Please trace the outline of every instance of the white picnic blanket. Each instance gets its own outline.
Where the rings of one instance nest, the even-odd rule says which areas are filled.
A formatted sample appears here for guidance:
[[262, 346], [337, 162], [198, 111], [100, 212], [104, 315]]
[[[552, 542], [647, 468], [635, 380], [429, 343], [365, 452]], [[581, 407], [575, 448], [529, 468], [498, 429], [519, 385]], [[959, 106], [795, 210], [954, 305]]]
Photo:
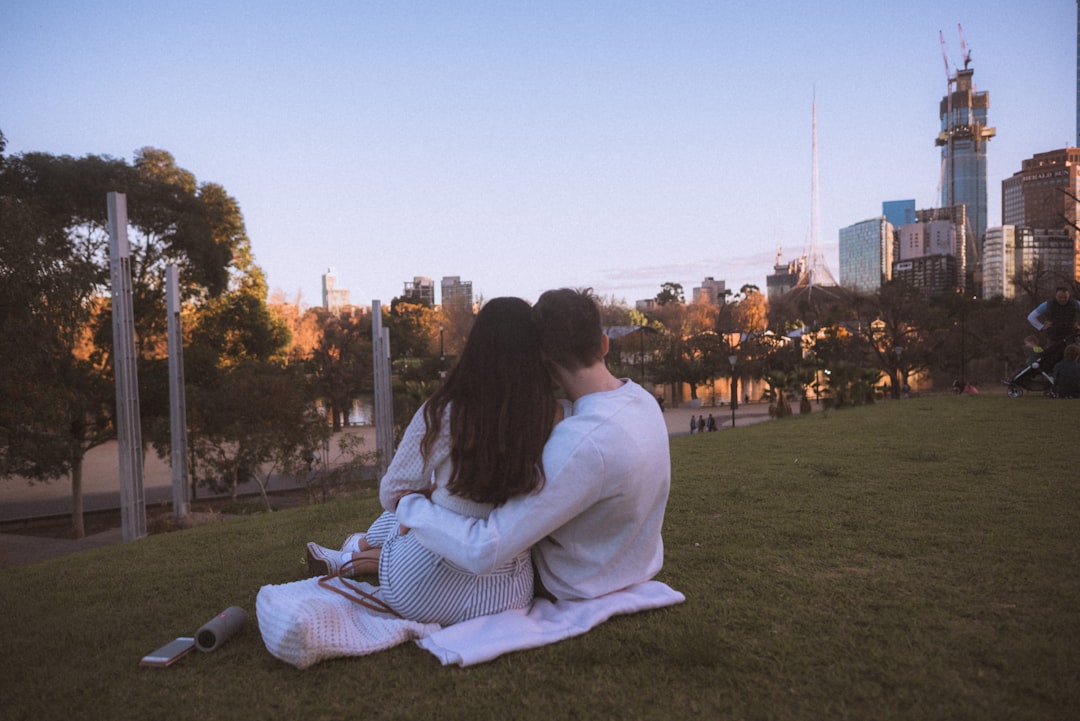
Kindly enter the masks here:
[[[506, 653], [540, 646], [582, 634], [613, 616], [677, 604], [686, 600], [684, 595], [657, 581], [648, 581], [595, 599], [552, 602], [537, 598], [530, 607], [475, 618], [447, 627], [404, 620], [391, 615], [370, 610], [319, 586], [317, 577], [293, 583], [263, 586], [257, 594], [256, 611], [260, 633], [269, 653], [301, 670], [329, 658], [366, 655], [411, 640], [435, 655], [443, 665], [456, 664], [463, 667], [488, 661]], [[369, 593], [377, 593], [377, 587], [361, 582], [351, 582]]]

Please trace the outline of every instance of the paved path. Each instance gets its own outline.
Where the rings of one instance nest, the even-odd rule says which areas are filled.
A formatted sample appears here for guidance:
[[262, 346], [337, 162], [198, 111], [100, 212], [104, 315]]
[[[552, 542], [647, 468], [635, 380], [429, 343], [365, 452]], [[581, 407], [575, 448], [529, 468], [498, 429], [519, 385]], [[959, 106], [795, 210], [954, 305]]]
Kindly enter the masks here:
[[[14, 479], [0, 482], [0, 522], [21, 519], [71, 514], [70, 483], [64, 480], [47, 483], [28, 484]], [[121, 529], [117, 528], [76, 540], [72, 540], [4, 533], [0, 533], [0, 568], [39, 561], [79, 551], [122, 542]], [[115, 444], [108, 444], [88, 452], [84, 465], [84, 509], [89, 511], [119, 508], [118, 454]], [[148, 505], [171, 502], [171, 474], [167, 463], [151, 452], [146, 459], [144, 473], [144, 495]], [[683, 407], [665, 410], [664, 415], [670, 436], [689, 435], [689, 423], [692, 416], [713, 414], [721, 431], [730, 429], [732, 421], [730, 407], [725, 406], [700, 408]], [[735, 426], [743, 426], [769, 420], [767, 404], [753, 403], [736, 409]], [[364, 436], [366, 448], [375, 448], [374, 427], [360, 427], [349, 431]], [[258, 490], [254, 483], [242, 491], [254, 493]], [[279, 490], [272, 481], [270, 490]], [[821, 408], [814, 403], [814, 412]]]

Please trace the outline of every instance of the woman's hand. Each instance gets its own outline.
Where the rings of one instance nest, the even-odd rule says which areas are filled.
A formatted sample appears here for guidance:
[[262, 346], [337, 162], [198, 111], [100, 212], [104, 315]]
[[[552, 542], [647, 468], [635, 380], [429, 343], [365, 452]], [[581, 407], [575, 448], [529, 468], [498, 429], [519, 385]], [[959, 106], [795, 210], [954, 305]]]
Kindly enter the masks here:
[[409, 495], [417, 494], [422, 495], [430, 500], [435, 487], [433, 484], [422, 490], [401, 491], [394, 500], [394, 507], [395, 513], [398, 504], [400, 503], [401, 499]]

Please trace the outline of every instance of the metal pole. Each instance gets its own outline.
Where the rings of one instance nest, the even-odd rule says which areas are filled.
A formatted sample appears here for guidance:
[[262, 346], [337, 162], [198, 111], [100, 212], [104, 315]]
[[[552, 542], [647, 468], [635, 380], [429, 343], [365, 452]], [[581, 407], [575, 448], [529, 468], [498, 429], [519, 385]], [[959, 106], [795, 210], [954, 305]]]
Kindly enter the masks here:
[[379, 300], [372, 300], [372, 325], [374, 384], [374, 399], [376, 422], [376, 449], [378, 453], [378, 472], [380, 477], [390, 463], [394, 454], [393, 441], [393, 402], [391, 388], [389, 331], [382, 324], [381, 304]]
[[731, 404], [731, 420], [732, 428], [736, 427], [735, 426], [735, 418], [736, 404], [734, 400], [735, 384], [735, 378], [733, 370], [732, 383], [732, 396], [733, 396]]
[[173, 515], [177, 520], [187, 516], [189, 509], [189, 478], [187, 456], [186, 402], [184, 375], [182, 332], [180, 314], [180, 296], [177, 265], [169, 265], [166, 272], [169, 386], [170, 390], [170, 457], [172, 484]]
[[639, 363], [641, 379], [641, 383], [643, 386], [645, 382], [644, 359], [644, 334], [645, 326], [639, 326]]
[[112, 289], [112, 315], [114, 350], [114, 370], [116, 381], [117, 428], [122, 524], [122, 538], [126, 541], [135, 540], [146, 536], [146, 521], [143, 479], [142, 450], [134, 330], [130, 259], [130, 250], [127, 237], [127, 219], [126, 194], [109, 192], [107, 196], [108, 220], [110, 240], [110, 265]]
[[737, 360], [737, 356], [733, 355], [729, 356], [729, 358], [732, 373], [731, 378], [731, 397], [730, 401], [731, 411], [731, 420], [732, 428], [735, 428], [735, 414], [737, 402], [736, 398], [737, 392], [736, 374]]

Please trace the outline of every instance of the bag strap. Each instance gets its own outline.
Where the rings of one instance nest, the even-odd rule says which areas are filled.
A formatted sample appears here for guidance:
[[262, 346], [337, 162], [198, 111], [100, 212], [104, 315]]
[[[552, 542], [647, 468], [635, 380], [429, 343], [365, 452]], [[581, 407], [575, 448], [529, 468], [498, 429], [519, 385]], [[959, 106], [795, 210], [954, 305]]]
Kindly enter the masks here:
[[[339, 570], [338, 574], [321, 577], [318, 581], [318, 585], [342, 596], [368, 609], [381, 613], [387, 613], [400, 618], [404, 618], [384, 601], [373, 594], [367, 592], [346, 580]], [[344, 589], [332, 583], [335, 579], [340, 581]], [[342, 570], [348, 567], [347, 563]]]

